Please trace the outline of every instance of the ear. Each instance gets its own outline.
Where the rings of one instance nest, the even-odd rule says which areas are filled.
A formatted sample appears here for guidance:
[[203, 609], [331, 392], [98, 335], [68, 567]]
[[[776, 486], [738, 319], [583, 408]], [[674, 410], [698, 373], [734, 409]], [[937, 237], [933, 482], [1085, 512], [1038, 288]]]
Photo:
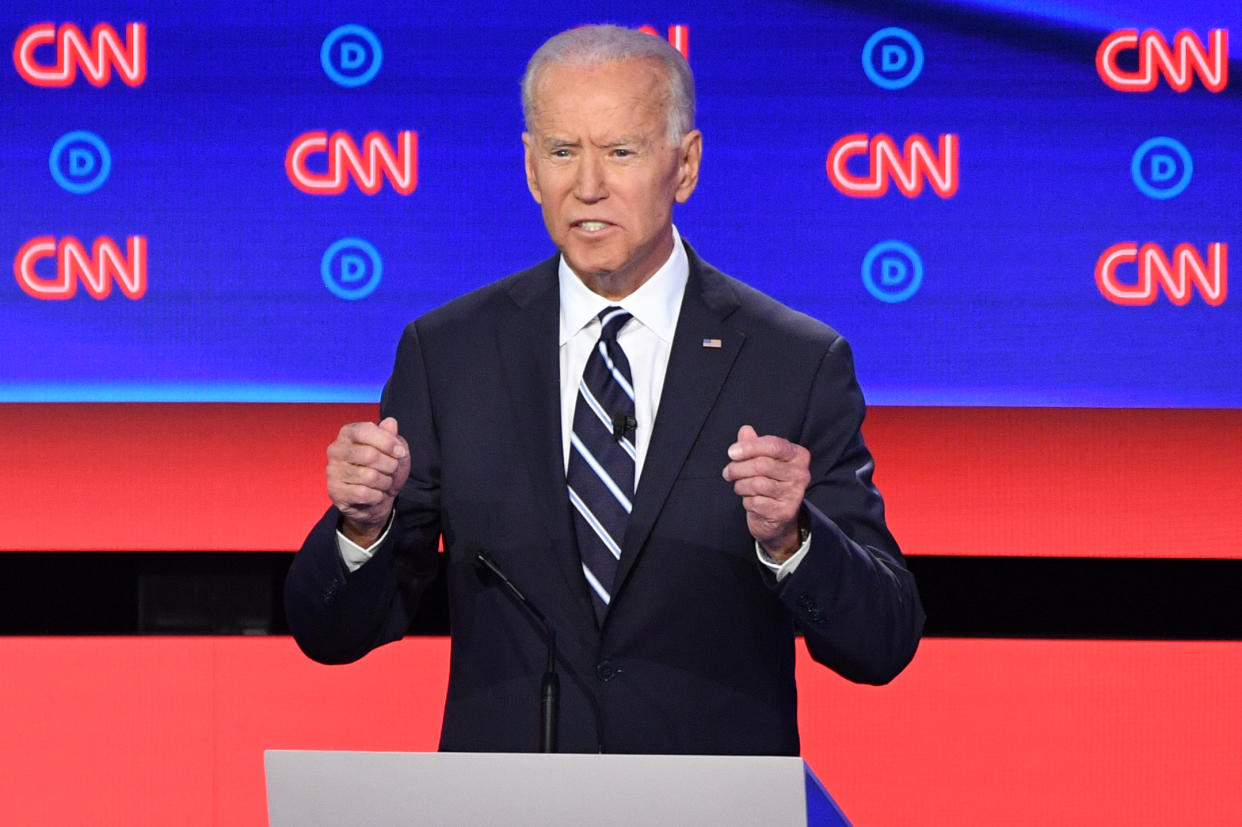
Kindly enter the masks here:
[[675, 200], [679, 203], [685, 203], [697, 186], [702, 152], [702, 139], [701, 132], [696, 129], [688, 132], [682, 139], [679, 145], [679, 163], [677, 188], [675, 192]]
[[528, 132], [523, 132], [522, 137], [522, 142], [524, 146], [524, 162], [528, 188], [535, 202], [542, 205], [541, 193], [535, 169], [535, 163], [533, 155], [534, 149], [534, 137]]

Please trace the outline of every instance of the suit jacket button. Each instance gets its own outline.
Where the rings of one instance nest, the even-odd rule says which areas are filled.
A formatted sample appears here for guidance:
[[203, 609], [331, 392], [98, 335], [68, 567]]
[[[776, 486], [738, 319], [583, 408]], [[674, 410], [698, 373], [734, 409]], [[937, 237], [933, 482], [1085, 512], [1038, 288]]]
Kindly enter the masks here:
[[596, 669], [596, 673], [599, 680], [604, 682], [608, 682], [614, 677], [618, 670], [609, 661], [604, 661], [597, 665]]

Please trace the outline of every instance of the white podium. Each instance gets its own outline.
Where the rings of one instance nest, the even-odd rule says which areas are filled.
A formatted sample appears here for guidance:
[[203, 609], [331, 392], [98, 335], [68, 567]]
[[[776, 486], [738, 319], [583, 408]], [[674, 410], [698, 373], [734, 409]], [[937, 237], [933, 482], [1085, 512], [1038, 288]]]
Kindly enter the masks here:
[[416, 753], [270, 750], [264, 753], [270, 827], [394, 827], [398, 825], [498, 825], [632, 827], [636, 825], [704, 826], [809, 825], [832, 827], [850, 824], [802, 759], [794, 757], [459, 753]]

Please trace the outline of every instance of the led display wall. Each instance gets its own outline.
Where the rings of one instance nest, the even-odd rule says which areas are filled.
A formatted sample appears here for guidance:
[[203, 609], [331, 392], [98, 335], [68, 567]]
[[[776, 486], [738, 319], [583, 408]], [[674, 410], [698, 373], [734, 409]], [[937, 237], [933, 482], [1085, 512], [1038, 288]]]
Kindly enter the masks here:
[[861, 380], [872, 404], [1133, 407], [1242, 407], [1238, 301], [1228, 291], [1229, 252], [1238, 242], [1242, 107], [1236, 73], [1238, 7], [1214, 2], [947, 3], [729, 2], [693, 7], [667, 2], [574, 8], [527, 2], [475, 4], [318, 3], [295, 10], [271, 2], [201, 1], [182, 4], [70, 3], [51, 18], [42, 3], [10, 3], [0, 33], [12, 54], [0, 70], [4, 186], [0, 191], [0, 248], [12, 263], [12, 278], [0, 279], [0, 401], [374, 401], [387, 374], [399, 330], [418, 313], [554, 253], [523, 179], [517, 80], [531, 51], [552, 32], [596, 18], [647, 29], [686, 52], [697, 77], [705, 156], [700, 188], [675, 218], [683, 234], [708, 261], [840, 329], [856, 345]]

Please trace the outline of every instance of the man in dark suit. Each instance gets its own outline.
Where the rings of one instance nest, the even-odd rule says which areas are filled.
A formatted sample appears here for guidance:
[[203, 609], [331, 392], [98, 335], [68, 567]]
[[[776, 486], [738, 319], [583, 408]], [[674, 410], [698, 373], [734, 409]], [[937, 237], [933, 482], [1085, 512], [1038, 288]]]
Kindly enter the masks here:
[[811, 656], [853, 681], [883, 684], [904, 668], [917, 647], [924, 619], [914, 583], [887, 528], [860, 429], [864, 408], [847, 343], [827, 326], [782, 306], [703, 262], [671, 225], [673, 204], [686, 201], [697, 184], [702, 136], [693, 127], [693, 84], [685, 60], [660, 39], [614, 27], [583, 27], [553, 37], [532, 57], [523, 86], [527, 179], [560, 255], [432, 311], [406, 327], [381, 404], [381, 422], [347, 424], [327, 452], [330, 507], [294, 560], [286, 586], [287, 615], [295, 637], [308, 656], [324, 662], [347, 662], [405, 634], [420, 597], [438, 571], [437, 541], [444, 537], [453, 651], [440, 748], [447, 750], [525, 751], [536, 747], [539, 684], [547, 656], [542, 629], [513, 596], [475, 563], [484, 551], [542, 611], [557, 634], [561, 680], [560, 748], [566, 751], [798, 754], [793, 636], [800, 625]]

